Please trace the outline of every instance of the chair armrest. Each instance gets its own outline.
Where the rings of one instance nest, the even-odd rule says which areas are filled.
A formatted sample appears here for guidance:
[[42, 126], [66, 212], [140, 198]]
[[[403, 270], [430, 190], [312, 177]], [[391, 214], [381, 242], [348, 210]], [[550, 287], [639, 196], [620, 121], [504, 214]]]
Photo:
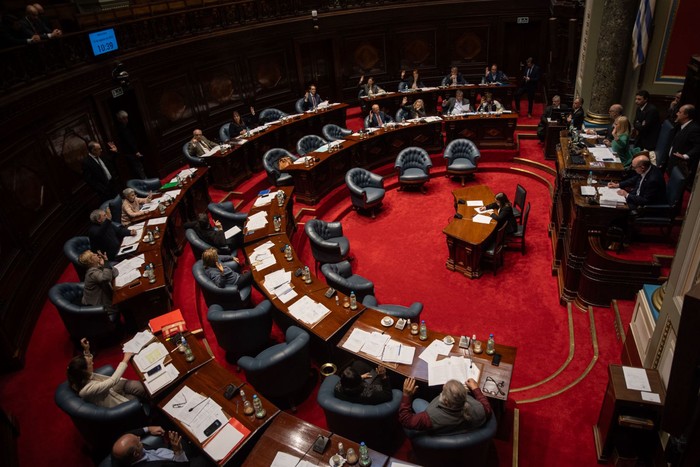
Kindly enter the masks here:
[[363, 298], [362, 303], [364, 306], [371, 307], [375, 307], [378, 305], [378, 301], [377, 301], [375, 296], [371, 295], [368, 295]]
[[379, 175], [374, 173], [370, 173], [370, 186], [380, 188], [384, 187], [383, 186], [383, 177]]
[[342, 261], [342, 262], [336, 264], [338, 270], [338, 274], [346, 278], [351, 275], [352, 275], [352, 268], [350, 262], [346, 261]]
[[327, 231], [331, 238], [332, 237], [339, 237], [343, 236], [342, 224], [339, 222], [331, 222], [327, 224]]

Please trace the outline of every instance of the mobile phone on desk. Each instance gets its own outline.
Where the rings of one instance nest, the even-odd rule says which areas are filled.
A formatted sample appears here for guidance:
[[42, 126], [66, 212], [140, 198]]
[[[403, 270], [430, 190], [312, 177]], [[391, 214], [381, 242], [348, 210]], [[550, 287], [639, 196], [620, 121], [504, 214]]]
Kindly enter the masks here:
[[160, 364], [159, 364], [154, 367], [146, 372], [146, 375], [151, 376], [152, 376], [158, 372], [162, 369], [162, 365]]
[[221, 421], [217, 419], [210, 425], [204, 430], [204, 435], [208, 437], [212, 435], [221, 425]]
[[502, 357], [501, 354], [495, 353], [493, 355], [491, 364], [494, 366], [498, 366], [500, 365], [501, 357]]

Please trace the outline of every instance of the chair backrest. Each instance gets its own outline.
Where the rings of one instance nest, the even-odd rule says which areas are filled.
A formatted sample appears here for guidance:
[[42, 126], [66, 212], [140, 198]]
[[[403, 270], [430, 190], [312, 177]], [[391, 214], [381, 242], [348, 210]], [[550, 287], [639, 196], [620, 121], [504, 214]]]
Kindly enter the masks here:
[[522, 212], [524, 208], [526, 199], [527, 192], [526, 189], [519, 184], [517, 184], [514, 198], [513, 205], [515, 206]]
[[495, 242], [494, 255], [498, 255], [502, 250], [504, 244], [505, 234], [506, 229], [508, 224], [507, 222], [503, 222], [503, 224], [497, 229], [496, 234]]
[[256, 355], [266, 347], [269, 342], [269, 338], [272, 325], [271, 304], [270, 300], [264, 300], [252, 309], [227, 310], [218, 304], [213, 304], [208, 308], [207, 318], [216, 336], [218, 345], [227, 351], [227, 359], [233, 356], [234, 360], [245, 355]]
[[351, 134], [352, 134], [352, 130], [346, 129], [334, 124], [326, 124], [322, 129], [322, 133], [324, 138], [328, 141], [334, 141], [342, 139]]
[[364, 128], [369, 128], [370, 124], [370, 117], [368, 114], [364, 119]]
[[230, 128], [230, 122], [226, 123], [225, 123], [220, 127], [219, 132], [219, 140], [223, 142], [227, 141], [231, 139], [229, 128]]
[[126, 182], [126, 186], [133, 189], [136, 193], [138, 197], [147, 197], [149, 194], [149, 192], [154, 192], [159, 190], [161, 186], [160, 179], [156, 178], [151, 178], [149, 179], [131, 179]]
[[675, 214], [680, 208], [686, 183], [686, 178], [678, 165], [673, 167], [667, 186], [667, 200], [669, 205], [674, 213]]
[[89, 237], [85, 236], [78, 236], [71, 238], [64, 243], [63, 251], [66, 256], [73, 265], [81, 281], [84, 280], [85, 272], [88, 269], [79, 262], [79, 256], [84, 252], [90, 249]]
[[232, 202], [228, 202], [215, 203], [213, 202], [208, 204], [208, 209], [214, 219], [220, 221], [224, 230], [227, 230], [234, 226], [238, 226], [242, 229], [247, 217], [247, 213], [243, 212], [236, 212], [235, 208]]
[[113, 222], [117, 223], [121, 222], [122, 211], [123, 199], [120, 195], [118, 195], [109, 201], [108, 205], [110, 209]]
[[424, 149], [417, 147], [407, 147], [398, 154], [396, 161], [396, 168], [400, 169], [403, 174], [404, 169], [413, 168], [419, 168], [427, 171], [432, 166], [432, 162], [428, 154]]
[[396, 122], [400, 122], [411, 117], [410, 116], [403, 108], [399, 108], [396, 112], [395, 116], [395, 120]]
[[665, 119], [661, 126], [655, 150], [656, 158], [656, 165], [661, 167], [666, 165], [668, 158], [668, 153], [673, 140], [674, 132], [674, 125], [669, 119]]
[[295, 109], [297, 113], [304, 113], [304, 99], [303, 97], [298, 99], [297, 100], [295, 103]]
[[371, 182], [371, 177], [372, 173], [366, 169], [360, 168], [351, 168], [346, 174], [345, 179], [346, 183], [351, 190], [361, 190], [365, 187], [369, 186]]
[[290, 152], [282, 148], [272, 148], [263, 155], [263, 166], [266, 171], [268, 178], [273, 185], [276, 184], [277, 180], [281, 174], [278, 167], [278, 162], [281, 157], [289, 157], [296, 161], [297, 157], [293, 156]]
[[206, 166], [204, 159], [196, 156], [190, 155], [188, 148], [189, 146], [189, 141], [184, 143], [182, 150], [185, 159], [190, 166], [191, 167], [201, 167]]
[[528, 202], [523, 213], [521, 227], [522, 225], [522, 236], [524, 237], [525, 235], [527, 224], [528, 219], [531, 206], [531, 202]]
[[186, 229], [185, 236], [192, 249], [195, 259], [201, 259], [203, 252], [208, 249], [213, 247], [213, 246], [201, 239], [194, 229]]
[[219, 304], [226, 309], [240, 309], [245, 307], [250, 298], [251, 287], [249, 286], [239, 289], [238, 285], [227, 285], [222, 288], [219, 287], [210, 280], [206, 273], [201, 259], [194, 263], [192, 267], [192, 272], [196, 282], [200, 288], [208, 306], [215, 304]]
[[296, 147], [298, 156], [303, 156], [309, 153], [314, 151], [327, 143], [324, 139], [316, 135], [307, 135], [298, 140]]
[[278, 109], [272, 108], [267, 108], [260, 112], [259, 120], [262, 124], [278, 120], [288, 115], [288, 114]]
[[472, 141], [464, 138], [456, 139], [450, 142], [445, 149], [443, 157], [449, 161], [451, 161], [457, 158], [466, 158], [476, 165], [480, 156], [480, 151]]

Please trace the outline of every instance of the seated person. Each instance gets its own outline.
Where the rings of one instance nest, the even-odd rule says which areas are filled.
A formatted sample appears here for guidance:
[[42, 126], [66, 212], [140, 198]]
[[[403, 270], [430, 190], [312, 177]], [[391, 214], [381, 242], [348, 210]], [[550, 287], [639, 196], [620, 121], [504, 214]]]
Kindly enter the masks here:
[[414, 378], [408, 378], [404, 381], [403, 390], [403, 395], [399, 411], [399, 421], [404, 428], [421, 431], [429, 431], [435, 434], [444, 434], [464, 432], [481, 427], [488, 419], [492, 411], [489, 402], [480, 389], [476, 381], [470, 378], [463, 384], [456, 380], [450, 380], [446, 382], [440, 394], [429, 403], [424, 412], [414, 413], [411, 406], [411, 401], [417, 389]]
[[134, 399], [146, 399], [146, 390], [140, 381], [127, 380], [121, 378], [127, 367], [127, 364], [134, 354], [126, 351], [123, 358], [112, 375], [108, 376], [93, 373], [93, 357], [90, 351], [90, 345], [85, 337], [80, 341], [83, 348], [83, 355], [74, 357], [69, 363], [67, 370], [67, 378], [70, 386], [83, 400], [102, 407], [111, 408]]
[[447, 101], [443, 101], [442, 106], [444, 115], [460, 115], [472, 111], [469, 99], [464, 98], [464, 94], [462, 90], [457, 90], [454, 97], [447, 99]]
[[604, 144], [612, 149], [612, 150], [620, 159], [625, 168], [629, 170], [633, 157], [639, 150], [632, 145], [630, 137], [630, 123], [628, 118], [624, 116], [619, 116], [613, 123], [613, 129], [610, 136], [613, 140], [605, 139]]
[[492, 209], [498, 209], [497, 213], [495, 212], [490, 215], [491, 218], [497, 220], [497, 227], [502, 227], [503, 223], [507, 223], [506, 234], [513, 234], [517, 229], [517, 222], [515, 218], [512, 205], [504, 193], [499, 193], [495, 195], [496, 202], [490, 204], [479, 208], [479, 212], [483, 212]]
[[635, 175], [619, 183], [609, 182], [607, 187], [614, 188], [619, 188], [618, 193], [626, 198], [626, 201], [630, 209], [636, 209], [637, 207], [652, 204], [664, 204], [667, 202], [666, 195], [666, 186], [663, 174], [661, 170], [651, 163], [650, 159], [645, 155], [639, 155], [633, 159], [631, 167], [634, 171]]
[[241, 116], [238, 111], [234, 111], [232, 116], [232, 120], [229, 125], [229, 138], [232, 139], [238, 136], [246, 134], [248, 130], [248, 126]]
[[621, 104], [612, 104], [609, 109], [610, 124], [606, 127], [600, 128], [592, 128], [586, 129], [586, 133], [590, 135], [607, 136], [609, 140], [613, 129], [613, 125], [616, 119], [624, 114], [624, 110]]
[[216, 143], [209, 140], [203, 136], [202, 130], [196, 128], [193, 132], [193, 139], [189, 142], [187, 150], [190, 156], [200, 157], [216, 146]]
[[152, 198], [151, 194], [145, 198], [136, 197], [136, 191], [132, 188], [127, 188], [122, 191], [123, 202], [122, 200], [122, 207], [121, 224], [125, 226], [129, 225], [146, 217], [149, 213], [141, 210], [141, 207], [146, 203], [150, 202]]
[[580, 131], [584, 121], [585, 112], [582, 106], [583, 102], [583, 98], [578, 97], [573, 100], [573, 109], [572, 113], [567, 116], [567, 123], [573, 128]]
[[104, 306], [111, 310], [112, 306], [112, 279], [117, 276], [118, 270], [113, 269], [109, 262], [106, 254], [100, 251], [95, 253], [90, 250], [85, 250], [79, 257], [79, 262], [87, 268], [85, 276], [82, 304], [92, 306]]
[[93, 210], [90, 215], [91, 224], [88, 230], [88, 235], [91, 248], [95, 251], [103, 251], [111, 262], [115, 259], [120, 248], [123, 238], [130, 235], [132, 236], [136, 235], [137, 231], [123, 226], [116, 226], [112, 221], [111, 211], [108, 207], [106, 210]]
[[479, 112], [502, 112], [504, 109], [501, 103], [493, 98], [492, 92], [485, 92], [480, 104], [477, 110]]
[[228, 239], [225, 238], [225, 233], [219, 220], [214, 220], [214, 226], [212, 227], [209, 217], [206, 213], [199, 213], [196, 221], [188, 222], [182, 225], [186, 229], [193, 229], [200, 239], [212, 246], [218, 249], [229, 247], [232, 247], [234, 243], [233, 239], [235, 236]]
[[392, 392], [390, 383], [386, 373], [386, 368], [380, 365], [376, 369], [376, 373], [372, 371], [371, 367], [363, 361], [356, 360], [340, 374], [340, 380], [335, 387], [334, 392], [336, 398], [349, 402], [372, 405], [380, 404], [381, 403], [391, 401], [392, 397]]
[[366, 84], [363, 84], [364, 78], [364, 74], [360, 78], [358, 85], [360, 89], [358, 94], [358, 98], [367, 97], [372, 97], [378, 94], [386, 92], [376, 84], [373, 77], [369, 77]]
[[315, 109], [321, 104], [322, 98], [317, 94], [316, 90], [316, 86], [312, 84], [304, 95], [303, 108], [305, 111]]
[[545, 131], [546, 125], [548, 120], [555, 118], [557, 114], [561, 115], [561, 111], [565, 111], [569, 110], [567, 104], [561, 104], [561, 100], [560, 96], [556, 95], [552, 97], [552, 104], [546, 107], [543, 113], [537, 128], [537, 135], [542, 143], [545, 139]]
[[161, 426], [148, 426], [130, 432], [121, 436], [114, 444], [112, 450], [112, 457], [116, 465], [122, 465], [126, 466], [135, 465], [157, 465], [162, 466], [180, 463], [187, 463], [189, 466], [189, 460], [182, 446], [181, 437], [177, 432], [171, 431], [167, 432], [167, 440], [171, 448], [146, 449], [141, 442], [141, 437], [146, 435], [159, 436], [165, 436], [166, 432]]
[[402, 100], [401, 106], [405, 114], [410, 119], [422, 118], [426, 116], [426, 112], [424, 107], [424, 103], [422, 99], [417, 99], [412, 105], [408, 105], [408, 98], [404, 97]]
[[224, 266], [220, 261], [227, 262], [234, 261], [238, 263], [238, 259], [234, 257], [226, 255], [219, 256], [216, 248], [209, 248], [203, 252], [202, 259], [204, 271], [211, 281], [220, 288], [224, 288], [228, 285], [237, 285], [240, 289], [252, 283], [252, 275], [250, 271], [246, 271], [241, 274], [237, 273], [227, 266]]
[[250, 113], [244, 117], [244, 120], [247, 127], [249, 129], [257, 128], [260, 125], [258, 116], [255, 110], [254, 106], [251, 105], [249, 108]]
[[384, 127], [385, 124], [392, 122], [392, 119], [382, 111], [380, 109], [378, 104], [373, 104], [369, 116], [368, 127], [379, 128]]
[[487, 66], [485, 73], [485, 79], [484, 77], [486, 83], [504, 83], [508, 81], [508, 78], [505, 73], [499, 70], [496, 64], [492, 64], [490, 70]]
[[399, 91], [417, 90], [425, 87], [421, 79], [420, 78], [418, 70], [414, 69], [412, 72], [411, 76], [406, 77], [406, 71], [401, 69], [401, 73], [399, 87]]
[[445, 76], [442, 80], [441, 85], [444, 86], [451, 86], [466, 85], [467, 83], [462, 74], [459, 72], [457, 67], [452, 67], [449, 75]]

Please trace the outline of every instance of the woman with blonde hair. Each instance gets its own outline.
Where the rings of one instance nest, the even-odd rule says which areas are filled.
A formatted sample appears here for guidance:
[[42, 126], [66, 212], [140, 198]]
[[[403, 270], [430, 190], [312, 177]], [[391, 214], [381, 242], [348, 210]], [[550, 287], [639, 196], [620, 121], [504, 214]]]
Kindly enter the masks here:
[[606, 139], [604, 142], [607, 146], [611, 148], [613, 152], [617, 154], [626, 170], [630, 168], [634, 155], [640, 151], [633, 147], [630, 141], [630, 124], [629, 119], [625, 116], [619, 116], [614, 121], [611, 135], [613, 137], [612, 141]]

